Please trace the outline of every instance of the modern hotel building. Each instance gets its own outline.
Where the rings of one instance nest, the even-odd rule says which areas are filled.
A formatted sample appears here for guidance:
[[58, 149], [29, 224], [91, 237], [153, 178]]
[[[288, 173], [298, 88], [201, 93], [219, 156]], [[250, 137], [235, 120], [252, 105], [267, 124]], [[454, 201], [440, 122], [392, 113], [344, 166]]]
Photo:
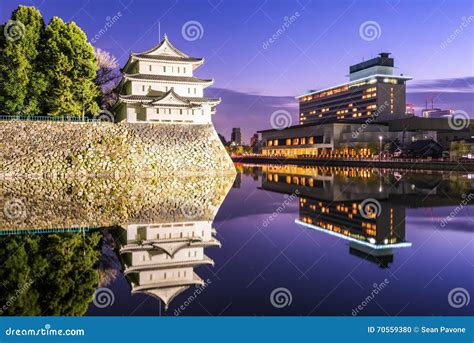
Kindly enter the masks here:
[[312, 123], [325, 123], [342, 121], [361, 122], [372, 116], [378, 119], [393, 119], [396, 114], [405, 113], [406, 105], [405, 92], [405, 82], [412, 79], [410, 77], [394, 75], [394, 59], [389, 57], [389, 53], [381, 53], [379, 57], [351, 66], [349, 76], [350, 82], [318, 91], [311, 91], [298, 97], [300, 108], [299, 124]]
[[469, 128], [455, 132], [449, 127], [447, 118], [435, 120], [416, 117], [411, 113], [406, 113], [406, 82], [412, 78], [401, 74], [396, 76], [394, 60], [389, 53], [380, 53], [378, 57], [350, 66], [349, 71], [349, 81], [341, 85], [316, 91], [312, 90], [297, 97], [299, 104], [299, 124], [283, 129], [261, 130], [263, 144], [262, 155], [280, 155], [291, 157], [306, 155], [320, 157], [367, 157], [379, 152], [381, 144], [396, 141], [405, 144], [418, 140], [432, 139], [439, 142], [446, 149], [449, 145], [449, 141], [455, 138], [470, 138]]

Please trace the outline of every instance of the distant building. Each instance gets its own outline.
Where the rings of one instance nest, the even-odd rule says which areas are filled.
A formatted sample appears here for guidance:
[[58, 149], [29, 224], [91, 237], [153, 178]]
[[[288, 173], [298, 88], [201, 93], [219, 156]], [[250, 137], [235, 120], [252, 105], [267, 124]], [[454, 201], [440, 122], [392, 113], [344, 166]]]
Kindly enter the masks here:
[[[392, 142], [399, 142], [402, 148], [417, 140], [432, 140], [440, 144], [443, 149], [449, 149], [449, 141], [470, 138], [474, 132], [474, 123], [455, 131], [445, 115], [439, 118], [427, 117], [417, 117], [407, 111], [405, 82], [411, 77], [394, 75], [394, 62], [388, 53], [382, 53], [376, 58], [351, 66], [348, 83], [318, 91], [312, 91], [298, 97], [300, 105], [300, 124], [279, 130], [273, 129], [261, 131], [263, 145], [261, 151], [262, 155], [293, 157], [303, 156], [329, 158], [369, 157], [380, 154], [381, 147]], [[411, 111], [412, 106], [407, 108]]]
[[297, 97], [300, 105], [300, 124], [313, 123], [360, 122], [373, 118], [378, 121], [391, 119], [405, 115], [406, 107], [406, 93], [405, 82], [412, 79], [410, 77], [394, 75], [394, 59], [389, 57], [390, 53], [380, 53], [378, 57], [350, 66], [349, 71], [349, 82], [336, 86], [316, 91], [311, 91]]
[[252, 149], [252, 153], [256, 154], [260, 154], [262, 149], [263, 143], [263, 142], [260, 138], [259, 140], [259, 135], [260, 134], [256, 133], [250, 138], [250, 145]]
[[242, 141], [241, 130], [240, 128], [232, 128], [231, 139], [231, 143], [235, 144], [233, 145], [238, 145], [238, 146], [242, 145]]
[[414, 104], [410, 103], [407, 103], [406, 106], [406, 114], [411, 115], [415, 115], [415, 111]]
[[252, 147], [256, 146], [259, 140], [259, 136], [258, 133], [255, 133], [250, 139], [250, 146]]
[[215, 106], [220, 103], [220, 99], [211, 99], [204, 96], [204, 89], [213, 84], [213, 80], [206, 80], [195, 77], [192, 72], [202, 64], [205, 59], [190, 57], [173, 46], [165, 35], [164, 39], [156, 46], [146, 51], [139, 53], [131, 53], [129, 59], [122, 70], [123, 78], [117, 88], [120, 93], [118, 102], [114, 110], [117, 114], [117, 121], [140, 122], [212, 124], [211, 118], [215, 113]]
[[429, 108], [431, 109], [426, 108], [422, 110], [422, 117], [427, 118], [439, 118], [448, 117], [452, 115], [454, 111], [450, 109], [444, 110], [437, 108]]

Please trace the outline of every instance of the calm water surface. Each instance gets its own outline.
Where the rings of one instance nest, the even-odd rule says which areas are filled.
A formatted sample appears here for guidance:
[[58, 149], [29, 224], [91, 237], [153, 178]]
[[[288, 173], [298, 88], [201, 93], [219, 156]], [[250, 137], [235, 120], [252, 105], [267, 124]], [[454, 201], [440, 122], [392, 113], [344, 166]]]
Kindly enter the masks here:
[[[143, 199], [127, 199], [127, 212], [133, 206], [135, 219], [129, 217], [121, 224], [92, 226], [84, 232], [47, 233], [33, 232], [34, 222], [20, 232], [13, 231], [0, 237], [2, 293], [1, 301], [10, 303], [4, 314], [21, 315], [217, 315], [473, 315], [473, 303], [457, 305], [466, 296], [474, 295], [473, 251], [474, 197], [474, 176], [460, 173], [409, 173], [388, 170], [281, 166], [238, 166], [238, 176], [223, 186], [203, 187], [192, 202], [179, 203], [180, 195], [174, 198], [182, 213], [170, 213], [168, 200], [159, 204], [158, 210], [147, 205]], [[105, 218], [125, 209], [113, 208], [109, 211], [97, 210]], [[53, 227], [71, 227], [75, 225], [61, 225], [62, 218], [56, 215]], [[463, 289], [456, 300], [450, 292], [456, 288]], [[180, 188], [199, 189], [199, 181]], [[48, 201], [45, 197], [36, 200], [39, 205]], [[71, 195], [87, 199], [87, 192], [75, 195]], [[96, 219], [92, 210], [91, 223]], [[201, 204], [209, 204], [203, 211]]]

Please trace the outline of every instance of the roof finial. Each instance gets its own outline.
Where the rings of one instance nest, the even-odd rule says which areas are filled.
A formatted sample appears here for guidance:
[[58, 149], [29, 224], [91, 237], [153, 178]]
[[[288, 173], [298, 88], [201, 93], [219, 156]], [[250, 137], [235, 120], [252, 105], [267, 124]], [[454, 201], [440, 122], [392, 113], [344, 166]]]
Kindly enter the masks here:
[[164, 39], [167, 40], [168, 38], [166, 33], [164, 33]]

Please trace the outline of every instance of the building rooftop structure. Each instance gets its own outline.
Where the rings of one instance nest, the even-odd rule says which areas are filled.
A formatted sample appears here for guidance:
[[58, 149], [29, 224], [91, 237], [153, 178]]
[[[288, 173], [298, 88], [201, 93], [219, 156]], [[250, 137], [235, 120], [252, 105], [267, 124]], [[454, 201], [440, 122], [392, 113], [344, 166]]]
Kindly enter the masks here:
[[361, 122], [371, 119], [377, 121], [398, 118], [407, 116], [406, 109], [406, 91], [405, 84], [411, 77], [395, 74], [394, 59], [389, 57], [389, 53], [381, 53], [378, 57], [353, 65], [349, 67], [349, 81], [338, 85], [322, 89], [310, 91], [296, 97], [300, 106], [300, 115], [299, 120], [300, 124], [308, 123]]

